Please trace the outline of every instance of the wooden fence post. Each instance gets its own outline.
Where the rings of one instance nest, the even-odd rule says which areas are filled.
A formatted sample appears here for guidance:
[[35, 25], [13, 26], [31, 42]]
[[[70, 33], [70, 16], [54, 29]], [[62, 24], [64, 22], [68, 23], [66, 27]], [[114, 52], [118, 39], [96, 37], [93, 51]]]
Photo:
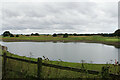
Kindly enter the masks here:
[[38, 58], [38, 68], [37, 77], [39, 78], [43, 77], [41, 76], [42, 70], [42, 58]]
[[2, 77], [5, 78], [6, 74], [6, 62], [7, 58], [6, 57], [6, 53], [4, 53], [3, 56], [3, 70]]

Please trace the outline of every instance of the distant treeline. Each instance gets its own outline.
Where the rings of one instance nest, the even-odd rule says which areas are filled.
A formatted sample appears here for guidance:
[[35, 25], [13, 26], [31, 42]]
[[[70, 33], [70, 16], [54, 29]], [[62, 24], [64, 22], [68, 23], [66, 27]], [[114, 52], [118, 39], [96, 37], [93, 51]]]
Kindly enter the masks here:
[[109, 37], [118, 36], [112, 33], [104, 33], [92, 34], [75, 34], [77, 33], [71, 34], [67, 34], [68, 33], [62, 34], [58, 34], [54, 33], [53, 35], [60, 36], [66, 35], [65, 34], [69, 36], [100, 36]]
[[62, 36], [66, 35], [71, 36], [98, 36], [111, 37], [117, 36], [120, 37], [120, 29], [117, 30], [113, 33], [104, 33], [92, 34], [76, 34], [78, 33], [70, 34], [66, 34], [68, 33], [62, 34], [63, 33], [59, 34], [54, 33], [53, 36], [55, 37], [61, 35]]
[[[55, 33], [51, 36], [55, 37], [59, 36], [63, 36], [63, 38], [65, 38], [69, 36], [98, 36], [111, 37], [117, 36], [120, 37], [120, 29], [117, 30], [113, 33], [105, 33], [91, 34], [79, 34], [75, 33], [71, 34], [66, 33], [62, 34], [64, 33], [59, 33], [57, 34]], [[21, 35], [25, 35], [23, 34], [16, 34], [18, 35], [13, 34], [8, 31], [6, 31], [2, 34], [4, 38], [5, 37], [8, 37], [6, 36], [13, 37], [19, 37]], [[37, 36], [44, 35], [48, 36], [52, 34], [43, 34], [35, 33], [31, 33], [33, 34], [28, 34], [24, 36]]]

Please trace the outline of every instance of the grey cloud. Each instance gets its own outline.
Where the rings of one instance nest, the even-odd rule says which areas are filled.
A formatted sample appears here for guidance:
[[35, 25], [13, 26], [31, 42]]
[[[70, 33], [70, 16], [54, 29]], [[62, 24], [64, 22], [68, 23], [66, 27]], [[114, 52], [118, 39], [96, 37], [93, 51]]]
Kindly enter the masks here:
[[[116, 29], [117, 19], [118, 16], [117, 11], [117, 3], [104, 3], [86, 2], [62, 2], [56, 3], [52, 2], [38, 3], [24, 3], [21, 2], [17, 3], [4, 3], [3, 10], [2, 8], [3, 18], [3, 30], [21, 30], [30, 29], [35, 30], [33, 29], [46, 30], [62, 30], [63, 32], [67, 30], [67, 31], [71, 30], [80, 32], [82, 31], [86, 31], [90, 32], [94, 31], [95, 32], [99, 31], [100, 32], [104, 31], [108, 32], [115, 31], [112, 29]], [[108, 27], [110, 28], [107, 28]], [[107, 30], [104, 30], [105, 29]]]

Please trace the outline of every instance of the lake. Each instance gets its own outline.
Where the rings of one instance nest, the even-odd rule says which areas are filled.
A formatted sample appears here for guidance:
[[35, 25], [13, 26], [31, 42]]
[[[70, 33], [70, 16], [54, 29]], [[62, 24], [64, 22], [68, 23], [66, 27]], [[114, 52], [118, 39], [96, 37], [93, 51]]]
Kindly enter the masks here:
[[50, 59], [51, 60], [58, 60], [59, 62], [59, 59], [63, 61], [70, 62], [75, 62], [80, 63], [82, 59], [83, 60], [87, 63], [93, 63], [102, 64], [106, 64], [106, 62], [110, 63], [114, 63], [116, 58], [117, 61], [118, 59], [118, 50], [120, 49], [113, 47], [115, 46], [111, 46], [97, 43], [85, 43], [77, 42], [65, 43], [59, 42], [55, 43], [51, 42], [2, 42], [2, 46], [3, 45], [8, 47], [8, 51], [15, 54], [22, 56], [32, 57], [36, 58], [45, 56], [45, 57]]

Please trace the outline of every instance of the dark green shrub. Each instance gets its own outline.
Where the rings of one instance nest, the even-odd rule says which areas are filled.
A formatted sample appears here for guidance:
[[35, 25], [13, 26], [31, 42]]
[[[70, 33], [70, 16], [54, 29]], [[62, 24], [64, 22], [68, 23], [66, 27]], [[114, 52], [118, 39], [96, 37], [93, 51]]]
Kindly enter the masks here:
[[3, 37], [6, 37], [11, 35], [12, 34], [8, 31], [6, 31], [3, 33]]
[[63, 36], [63, 38], [67, 38], [68, 36], [68, 34], [66, 32]]
[[16, 37], [19, 37], [19, 35], [16, 35]]
[[14, 37], [14, 35], [12, 34], [10, 34], [10, 37]]
[[114, 32], [114, 36], [119, 36], [120, 38], [120, 29], [119, 29]]
[[36, 34], [32, 33], [31, 36], [39, 36], [39, 33], [34, 33]]
[[56, 37], [57, 37], [57, 34], [55, 33], [51, 36]]

